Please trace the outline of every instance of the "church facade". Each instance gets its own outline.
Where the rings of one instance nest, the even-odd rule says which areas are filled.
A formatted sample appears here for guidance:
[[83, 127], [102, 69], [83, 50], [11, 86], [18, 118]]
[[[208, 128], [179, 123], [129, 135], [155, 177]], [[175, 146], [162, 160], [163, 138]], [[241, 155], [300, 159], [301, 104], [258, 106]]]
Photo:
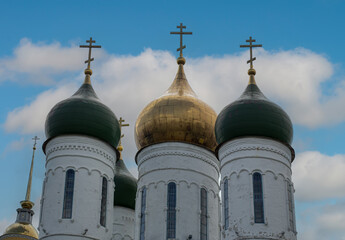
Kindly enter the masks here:
[[[88, 40], [89, 56], [84, 82], [73, 96], [56, 104], [47, 116], [45, 127], [46, 137], [43, 150], [46, 155], [46, 172], [42, 190], [39, 233], [29, 235], [9, 227], [0, 239], [85, 240], [186, 240], [190, 239], [210, 240], [273, 239], [297, 240], [291, 166], [294, 159], [294, 151], [291, 146], [293, 133], [291, 120], [284, 110], [267, 98], [261, 91], [255, 81], [256, 72], [253, 66], [252, 48], [260, 45], [252, 45], [255, 40], [249, 39], [250, 56], [249, 83], [236, 101], [229, 104], [217, 115], [212, 108], [199, 99], [189, 84], [184, 69], [184, 63], [182, 37], [185, 26], [181, 24], [178, 28], [181, 39], [180, 56], [177, 60], [177, 73], [171, 85], [164, 94], [147, 105], [138, 116], [135, 127], [135, 138], [138, 150], [135, 160], [138, 167], [138, 179], [133, 178], [122, 160], [121, 127], [125, 126], [122, 119], [118, 120], [114, 113], [99, 100], [91, 84], [91, 50], [94, 46], [92, 38]], [[31, 226], [31, 219], [22, 220], [19, 216], [15, 224], [22, 226]], [[24, 205], [22, 209], [31, 214], [32, 210]]]

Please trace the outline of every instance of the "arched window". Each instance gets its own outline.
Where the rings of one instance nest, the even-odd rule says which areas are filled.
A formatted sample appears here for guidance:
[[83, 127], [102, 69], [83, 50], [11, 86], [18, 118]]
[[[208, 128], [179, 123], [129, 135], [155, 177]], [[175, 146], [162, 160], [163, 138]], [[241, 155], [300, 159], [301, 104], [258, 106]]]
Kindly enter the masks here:
[[142, 191], [141, 192], [141, 207], [140, 224], [140, 240], [144, 240], [145, 238], [145, 234], [144, 236], [145, 230], [145, 218], [146, 202], [146, 187], [143, 187]]
[[167, 239], [174, 238], [176, 238], [176, 184], [172, 182], [171, 181], [168, 185], [167, 210]]
[[75, 171], [71, 169], [70, 169], [66, 172], [65, 185], [64, 194], [63, 209], [62, 218], [67, 219], [73, 218], [72, 217], [73, 199], [74, 185], [75, 175]]
[[293, 188], [292, 184], [288, 181], [287, 182], [288, 200], [289, 217], [289, 221], [290, 229], [295, 232], [295, 221], [294, 208], [293, 193]]
[[106, 178], [104, 177], [103, 176], [102, 182], [102, 186], [101, 203], [100, 220], [100, 225], [104, 227], [106, 226], [106, 214], [107, 206], [106, 208], [107, 202], [107, 191], [108, 183]]
[[254, 207], [254, 215], [255, 223], [264, 223], [264, 212], [263, 197], [262, 178], [261, 174], [257, 172], [253, 174], [253, 187]]
[[200, 200], [201, 198], [200, 205], [201, 214], [200, 223], [200, 240], [207, 240], [207, 192], [205, 188], [201, 188], [200, 195]]
[[224, 210], [224, 221], [225, 229], [228, 229], [229, 225], [229, 201], [228, 184], [228, 179], [225, 179], [224, 184], [223, 202]]

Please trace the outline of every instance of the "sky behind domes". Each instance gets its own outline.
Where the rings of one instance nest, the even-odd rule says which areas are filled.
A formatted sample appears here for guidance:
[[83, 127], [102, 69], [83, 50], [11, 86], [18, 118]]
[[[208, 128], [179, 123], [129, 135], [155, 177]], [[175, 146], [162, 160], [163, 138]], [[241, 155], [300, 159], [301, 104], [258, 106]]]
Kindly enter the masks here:
[[[345, 150], [344, 146], [345, 122], [345, 46], [342, 42], [345, 2], [338, 0], [268, 1], [137, 1], [103, 1], [77, 0], [25, 1], [11, 0], [2, 3], [0, 53], [1, 115], [1, 153], [0, 158], [2, 165], [0, 180], [2, 196], [0, 214], [0, 231], [15, 221], [16, 209], [24, 198], [31, 158], [32, 143], [31, 139], [35, 134], [40, 137], [40, 146], [44, 141], [44, 123], [46, 115], [57, 102], [72, 95], [83, 82], [87, 50], [77, 47], [92, 36], [103, 47], [92, 52], [95, 60], [91, 65], [93, 86], [101, 101], [111, 108], [118, 118], [123, 117], [131, 126], [123, 129], [124, 160], [131, 171], [135, 173], [134, 157], [136, 150], [134, 139], [134, 123], [139, 113], [149, 102], [163, 94], [173, 81], [177, 70], [176, 58], [179, 41], [178, 36], [171, 36], [169, 31], [177, 31], [176, 27], [182, 21], [193, 34], [184, 38], [187, 48], [183, 51], [186, 58], [185, 71], [189, 83], [198, 96], [218, 113], [229, 103], [239, 97], [244, 90], [248, 81], [247, 68], [248, 50], [238, 48], [251, 35], [264, 48], [253, 51], [255, 56], [256, 82], [266, 97], [278, 104], [288, 113], [294, 125], [294, 139], [292, 144], [297, 154], [292, 168], [295, 192], [298, 240], [345, 239]], [[34, 224], [38, 224], [39, 202], [44, 174], [44, 155], [38, 145], [34, 173], [32, 199], [36, 204]]]

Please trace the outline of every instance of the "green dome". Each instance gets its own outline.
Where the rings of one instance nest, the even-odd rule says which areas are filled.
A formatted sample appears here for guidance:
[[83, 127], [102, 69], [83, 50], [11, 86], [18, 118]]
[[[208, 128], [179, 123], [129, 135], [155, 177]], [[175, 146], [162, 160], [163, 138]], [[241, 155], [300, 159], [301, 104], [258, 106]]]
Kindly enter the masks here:
[[120, 206], [132, 209], [134, 210], [135, 208], [135, 202], [137, 187], [137, 181], [128, 170], [125, 165], [124, 161], [122, 159], [118, 159], [116, 163], [115, 175], [114, 179], [115, 185], [114, 202], [114, 206]]
[[106, 142], [116, 148], [120, 138], [120, 127], [117, 119], [113, 112], [99, 100], [91, 84], [84, 83], [74, 95], [67, 99], [60, 102], [53, 107], [46, 118], [45, 129], [46, 136], [48, 140], [54, 137], [66, 134], [80, 134], [95, 137]]
[[282, 108], [277, 105], [266, 98], [255, 83], [254, 76], [251, 76], [252, 80], [238, 100], [226, 106], [220, 113], [217, 118], [215, 128], [216, 139], [219, 145], [235, 138], [247, 136], [257, 136], [271, 138], [279, 141], [290, 146], [293, 138], [293, 129], [291, 121], [289, 117]]

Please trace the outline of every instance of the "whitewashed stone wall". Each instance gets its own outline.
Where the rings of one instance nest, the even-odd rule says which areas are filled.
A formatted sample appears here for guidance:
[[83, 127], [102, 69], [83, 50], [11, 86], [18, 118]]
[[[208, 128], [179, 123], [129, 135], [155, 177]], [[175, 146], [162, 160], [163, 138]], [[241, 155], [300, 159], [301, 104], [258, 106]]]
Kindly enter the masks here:
[[115, 206], [113, 210], [114, 219], [113, 224], [113, 235], [112, 240], [132, 240], [134, 239], [135, 219], [135, 211], [132, 209], [119, 206]]
[[195, 239], [200, 239], [200, 189], [204, 187], [207, 191], [208, 213], [208, 240], [220, 240], [220, 221], [219, 208], [220, 204], [219, 193], [219, 162], [213, 153], [201, 147], [191, 144], [175, 142], [167, 142], [153, 145], [145, 148], [137, 154], [138, 169], [139, 173], [138, 180], [138, 187], [135, 216], [136, 218], [135, 239], [139, 240], [141, 200], [141, 190], [146, 186], [145, 237], [146, 240], [159, 239], [166, 239], [167, 203], [167, 186], [169, 182], [176, 182], [176, 240], [186, 240], [190, 234]]
[[[291, 152], [288, 147], [276, 141], [264, 138], [250, 137], [230, 141], [219, 148], [219, 158], [221, 166], [221, 188], [224, 193], [224, 180], [228, 178], [229, 186], [229, 211], [230, 217], [229, 228], [225, 230], [224, 219], [222, 215], [222, 240], [257, 239], [281, 239], [296, 240], [296, 234], [295, 227], [291, 228], [289, 224], [289, 208], [287, 185], [288, 181], [291, 182]], [[254, 223], [253, 187], [252, 176], [256, 172], [262, 173], [262, 178], [264, 205], [264, 213], [265, 219], [264, 223]]]
[[[53, 139], [49, 141], [46, 147], [46, 176], [43, 189], [42, 198], [42, 210], [39, 228], [40, 232], [39, 237], [43, 240], [73, 240], [98, 239], [107, 240], [112, 238], [113, 220], [114, 176], [116, 156], [115, 150], [108, 145], [99, 140], [89, 137], [74, 135], [65, 135]], [[73, 200], [73, 210], [71, 219], [62, 219], [65, 181], [65, 176], [68, 169], [75, 169], [75, 176]], [[101, 203], [102, 181], [103, 176], [108, 180], [107, 204], [106, 227], [100, 226], [100, 213]]]

